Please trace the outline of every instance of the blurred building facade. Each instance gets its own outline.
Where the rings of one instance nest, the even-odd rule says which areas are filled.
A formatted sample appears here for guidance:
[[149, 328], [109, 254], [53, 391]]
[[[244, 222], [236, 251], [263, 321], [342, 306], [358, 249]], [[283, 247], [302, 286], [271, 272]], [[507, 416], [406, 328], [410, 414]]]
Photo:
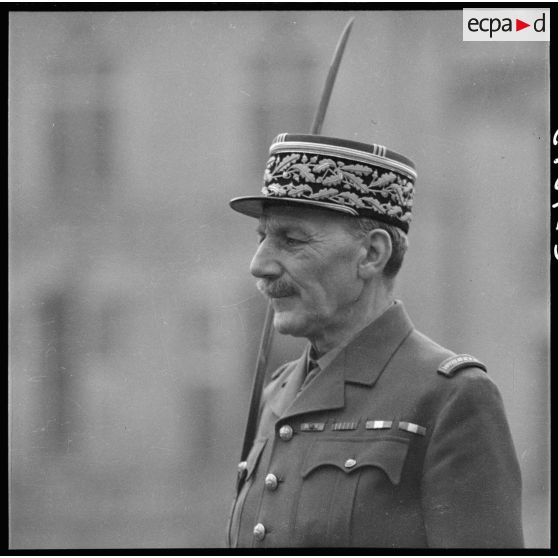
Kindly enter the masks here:
[[[470, 352], [486, 362], [503, 395], [524, 476], [526, 542], [531, 548], [549, 545], [548, 350], [549, 295], [547, 185], [549, 70], [548, 45], [536, 43], [462, 43], [460, 10], [441, 12], [255, 12], [12, 12], [10, 19], [9, 161], [10, 242], [10, 542], [12, 549], [221, 547], [247, 410], [253, 366], [265, 306], [246, 270], [255, 245], [255, 223], [228, 210], [229, 198], [258, 190], [269, 143], [279, 131], [308, 131], [337, 38], [350, 14], [357, 17], [324, 127], [324, 133], [383, 143], [412, 157], [419, 170], [415, 216], [399, 291], [419, 329], [457, 352]], [[296, 356], [304, 342], [276, 336], [272, 365]]]

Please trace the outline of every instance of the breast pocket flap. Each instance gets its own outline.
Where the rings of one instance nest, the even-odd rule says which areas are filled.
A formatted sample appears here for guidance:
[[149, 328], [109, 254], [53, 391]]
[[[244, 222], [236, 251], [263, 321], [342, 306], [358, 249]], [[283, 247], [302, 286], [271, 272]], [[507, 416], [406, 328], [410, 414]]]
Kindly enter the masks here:
[[402, 471], [408, 448], [408, 439], [385, 439], [383, 440], [316, 440], [310, 449], [306, 457], [302, 473], [303, 479], [320, 467], [329, 466], [335, 467], [347, 474], [351, 474], [356, 471], [365, 467], [373, 467], [381, 469], [388, 477], [393, 485], [397, 485], [400, 481]]

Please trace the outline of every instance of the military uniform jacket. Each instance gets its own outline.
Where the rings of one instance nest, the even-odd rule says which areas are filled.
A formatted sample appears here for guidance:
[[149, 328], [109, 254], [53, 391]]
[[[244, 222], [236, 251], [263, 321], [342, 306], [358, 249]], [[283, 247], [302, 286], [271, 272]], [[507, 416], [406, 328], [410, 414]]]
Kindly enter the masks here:
[[233, 547], [301, 547], [460, 548], [521, 547], [523, 543], [521, 520], [521, 483], [520, 472], [500, 394], [480, 364], [471, 358], [447, 360], [455, 355], [415, 330], [400, 301], [362, 331], [295, 399], [300, 376], [305, 374], [306, 355], [276, 371], [264, 391], [259, 429], [247, 462], [245, 481], [239, 482], [228, 526], [228, 544]]

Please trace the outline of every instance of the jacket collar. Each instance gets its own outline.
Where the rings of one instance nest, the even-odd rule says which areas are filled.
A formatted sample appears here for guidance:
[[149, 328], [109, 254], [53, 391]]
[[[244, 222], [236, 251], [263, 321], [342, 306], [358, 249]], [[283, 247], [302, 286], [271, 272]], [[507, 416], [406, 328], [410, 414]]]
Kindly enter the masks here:
[[[394, 354], [414, 327], [403, 306], [402, 302], [397, 301], [376, 320], [362, 330], [313, 381], [310, 387], [302, 392], [289, 406], [290, 400], [283, 397], [280, 405], [278, 401], [271, 402], [273, 411], [283, 419], [297, 414], [341, 408], [345, 405], [344, 386], [345, 382], [355, 383], [370, 387], [374, 385]], [[294, 371], [290, 375], [288, 383], [294, 385], [299, 379], [300, 368], [306, 364], [307, 349], [297, 363]]]
[[363, 330], [347, 347], [338, 357], [344, 358], [345, 381], [371, 386], [375, 383], [398, 348], [414, 327], [401, 301], [396, 300], [394, 304], [376, 320]]

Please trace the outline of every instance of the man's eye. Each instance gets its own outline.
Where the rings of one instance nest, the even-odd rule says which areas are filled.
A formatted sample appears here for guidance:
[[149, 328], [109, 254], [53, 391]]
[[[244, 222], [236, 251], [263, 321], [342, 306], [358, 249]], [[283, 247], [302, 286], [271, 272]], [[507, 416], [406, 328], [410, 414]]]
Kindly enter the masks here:
[[291, 246], [295, 246], [299, 245], [303, 243], [303, 241], [299, 239], [291, 237], [286, 237], [285, 241], [287, 245]]

